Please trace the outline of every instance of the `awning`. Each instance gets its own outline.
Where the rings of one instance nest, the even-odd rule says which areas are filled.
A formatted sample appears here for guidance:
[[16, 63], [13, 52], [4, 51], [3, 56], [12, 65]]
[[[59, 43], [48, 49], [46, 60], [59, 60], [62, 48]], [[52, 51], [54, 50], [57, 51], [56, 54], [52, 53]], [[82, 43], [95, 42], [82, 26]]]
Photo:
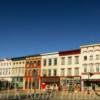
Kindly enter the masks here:
[[[100, 74], [96, 74], [90, 77], [89, 75], [89, 79], [100, 79]], [[88, 75], [84, 75], [83, 74], [82, 79], [88, 79]]]

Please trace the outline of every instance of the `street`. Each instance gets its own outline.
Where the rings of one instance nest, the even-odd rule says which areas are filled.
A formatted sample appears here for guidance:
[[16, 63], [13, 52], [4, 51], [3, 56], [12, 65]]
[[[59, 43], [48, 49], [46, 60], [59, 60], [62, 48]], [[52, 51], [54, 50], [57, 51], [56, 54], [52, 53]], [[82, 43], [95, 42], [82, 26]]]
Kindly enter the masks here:
[[33, 100], [100, 100], [100, 96], [96, 94], [94, 93], [96, 92], [90, 92], [90, 94], [87, 94], [87, 92], [72, 92], [68, 93], [67, 91], [60, 91], [56, 93], [56, 92], [47, 93], [39, 94], [38, 93], [34, 94], [30, 93], [29, 95], [26, 91], [26, 93], [18, 92], [15, 94], [14, 91], [10, 91], [10, 89], [8, 94], [7, 91], [0, 91], [0, 100], [30, 100], [28, 99]]

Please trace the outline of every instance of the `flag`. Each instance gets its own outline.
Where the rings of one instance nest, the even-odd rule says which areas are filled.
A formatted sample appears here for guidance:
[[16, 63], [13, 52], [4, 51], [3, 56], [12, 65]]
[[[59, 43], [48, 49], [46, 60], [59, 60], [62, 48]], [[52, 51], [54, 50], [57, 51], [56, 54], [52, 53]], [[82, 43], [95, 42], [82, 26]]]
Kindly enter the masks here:
[[94, 75], [93, 73], [89, 73], [90, 77]]

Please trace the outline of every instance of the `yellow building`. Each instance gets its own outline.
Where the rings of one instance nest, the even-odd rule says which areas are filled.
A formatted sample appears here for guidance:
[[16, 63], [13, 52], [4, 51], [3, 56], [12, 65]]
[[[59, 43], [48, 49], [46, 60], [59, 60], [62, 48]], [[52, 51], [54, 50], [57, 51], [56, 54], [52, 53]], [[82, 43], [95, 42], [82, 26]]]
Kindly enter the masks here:
[[25, 70], [25, 66], [26, 62], [25, 57], [15, 57], [17, 58], [12, 58], [13, 63], [12, 66], [12, 82], [14, 85], [14, 87], [21, 88], [23, 88], [23, 79], [25, 71], [24, 68]]

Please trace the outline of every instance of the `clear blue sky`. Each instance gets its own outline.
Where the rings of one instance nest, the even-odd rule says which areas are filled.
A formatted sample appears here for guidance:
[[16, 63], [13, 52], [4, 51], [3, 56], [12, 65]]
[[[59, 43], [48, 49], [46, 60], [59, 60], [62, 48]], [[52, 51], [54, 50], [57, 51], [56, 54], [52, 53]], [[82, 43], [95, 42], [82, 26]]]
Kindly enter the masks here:
[[0, 58], [7, 57], [13, 57], [26, 55], [35, 54], [46, 52], [49, 52], [63, 50], [75, 49], [79, 48], [80, 45], [87, 44], [96, 43], [100, 43], [100, 0], [1, 0], [0, 3]]

